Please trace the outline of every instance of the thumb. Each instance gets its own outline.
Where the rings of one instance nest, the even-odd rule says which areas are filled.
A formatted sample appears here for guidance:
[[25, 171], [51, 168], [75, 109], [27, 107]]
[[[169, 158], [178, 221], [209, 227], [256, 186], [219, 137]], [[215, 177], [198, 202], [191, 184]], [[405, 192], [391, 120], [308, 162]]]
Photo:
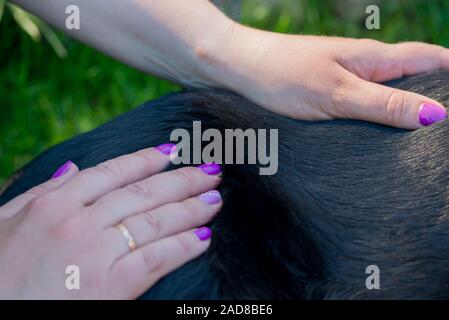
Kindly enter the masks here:
[[13, 199], [0, 208], [0, 220], [4, 218], [9, 218], [13, 216], [17, 213], [31, 201], [36, 198], [44, 194], [57, 189], [73, 176], [79, 171], [78, 167], [72, 162], [68, 161], [56, 170], [52, 177], [45, 182], [39, 185], [34, 187], [22, 194]]
[[343, 117], [362, 120], [379, 123], [399, 128], [410, 129], [415, 129], [429, 125], [447, 118], [447, 112], [444, 106], [434, 100], [418, 94], [388, 87], [380, 84], [374, 83], [357, 78], [350, 91], [347, 91], [347, 96], [340, 100], [338, 109], [342, 111]]

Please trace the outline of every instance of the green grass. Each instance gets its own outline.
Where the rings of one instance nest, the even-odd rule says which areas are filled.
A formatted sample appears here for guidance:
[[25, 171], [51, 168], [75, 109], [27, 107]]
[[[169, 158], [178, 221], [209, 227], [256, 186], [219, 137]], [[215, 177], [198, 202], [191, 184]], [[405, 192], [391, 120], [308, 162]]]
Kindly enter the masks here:
[[[140, 73], [58, 33], [68, 50], [68, 56], [61, 60], [46, 41], [35, 42], [16, 25], [9, 12], [5, 11], [0, 28], [0, 185], [15, 171], [46, 148], [80, 133], [87, 131], [132, 108], [143, 102], [177, 89], [177, 85]], [[269, 1], [243, 0], [239, 10], [242, 23], [256, 27], [277, 32], [332, 35], [355, 37], [369, 37], [390, 42], [413, 40], [427, 41], [449, 47], [449, 0], [390, 0], [380, 1], [381, 17], [381, 30], [367, 31], [364, 26], [364, 7], [352, 4], [347, 1], [289, 0]]]

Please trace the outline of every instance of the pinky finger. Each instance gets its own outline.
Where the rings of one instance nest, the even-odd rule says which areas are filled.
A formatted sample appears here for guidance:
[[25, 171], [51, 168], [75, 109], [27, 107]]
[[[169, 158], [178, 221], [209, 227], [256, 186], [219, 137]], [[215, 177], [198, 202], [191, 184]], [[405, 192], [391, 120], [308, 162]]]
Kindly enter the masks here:
[[121, 298], [134, 299], [142, 294], [156, 283], [159, 279], [178, 268], [187, 262], [196, 258], [207, 250], [211, 241], [212, 231], [207, 227], [201, 227], [201, 228], [189, 230], [157, 241], [144, 246], [118, 260], [113, 266], [111, 270], [112, 283], [119, 286], [121, 288], [120, 292], [126, 296]]

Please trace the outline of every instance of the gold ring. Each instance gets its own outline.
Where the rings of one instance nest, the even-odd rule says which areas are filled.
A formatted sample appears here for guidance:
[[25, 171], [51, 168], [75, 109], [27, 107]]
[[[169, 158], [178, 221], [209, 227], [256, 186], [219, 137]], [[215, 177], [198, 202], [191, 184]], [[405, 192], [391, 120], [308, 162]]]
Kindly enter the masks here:
[[127, 244], [129, 249], [131, 252], [136, 250], [137, 248], [136, 242], [135, 241], [128, 228], [126, 228], [123, 224], [119, 223], [121, 224], [116, 225], [116, 227], [120, 232]]

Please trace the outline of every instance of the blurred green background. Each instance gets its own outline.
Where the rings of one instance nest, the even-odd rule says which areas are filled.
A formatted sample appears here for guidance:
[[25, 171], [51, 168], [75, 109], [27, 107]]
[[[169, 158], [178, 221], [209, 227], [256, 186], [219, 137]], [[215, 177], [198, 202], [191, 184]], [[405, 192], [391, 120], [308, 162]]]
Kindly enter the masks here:
[[[4, 0], [0, 0], [0, 38], [0, 186], [17, 169], [48, 147], [80, 133], [87, 131], [144, 102], [180, 88], [173, 84], [141, 73], [119, 63], [59, 33], [55, 33], [40, 21], [16, 9], [5, 6]], [[247, 25], [277, 32], [334, 35], [350, 37], [368, 37], [390, 42], [413, 40], [425, 41], [449, 47], [449, 0], [329, 0], [216, 0], [217, 4], [229, 15]], [[381, 16], [381, 29], [368, 31], [365, 27], [365, 6], [373, 3], [379, 5]]]

